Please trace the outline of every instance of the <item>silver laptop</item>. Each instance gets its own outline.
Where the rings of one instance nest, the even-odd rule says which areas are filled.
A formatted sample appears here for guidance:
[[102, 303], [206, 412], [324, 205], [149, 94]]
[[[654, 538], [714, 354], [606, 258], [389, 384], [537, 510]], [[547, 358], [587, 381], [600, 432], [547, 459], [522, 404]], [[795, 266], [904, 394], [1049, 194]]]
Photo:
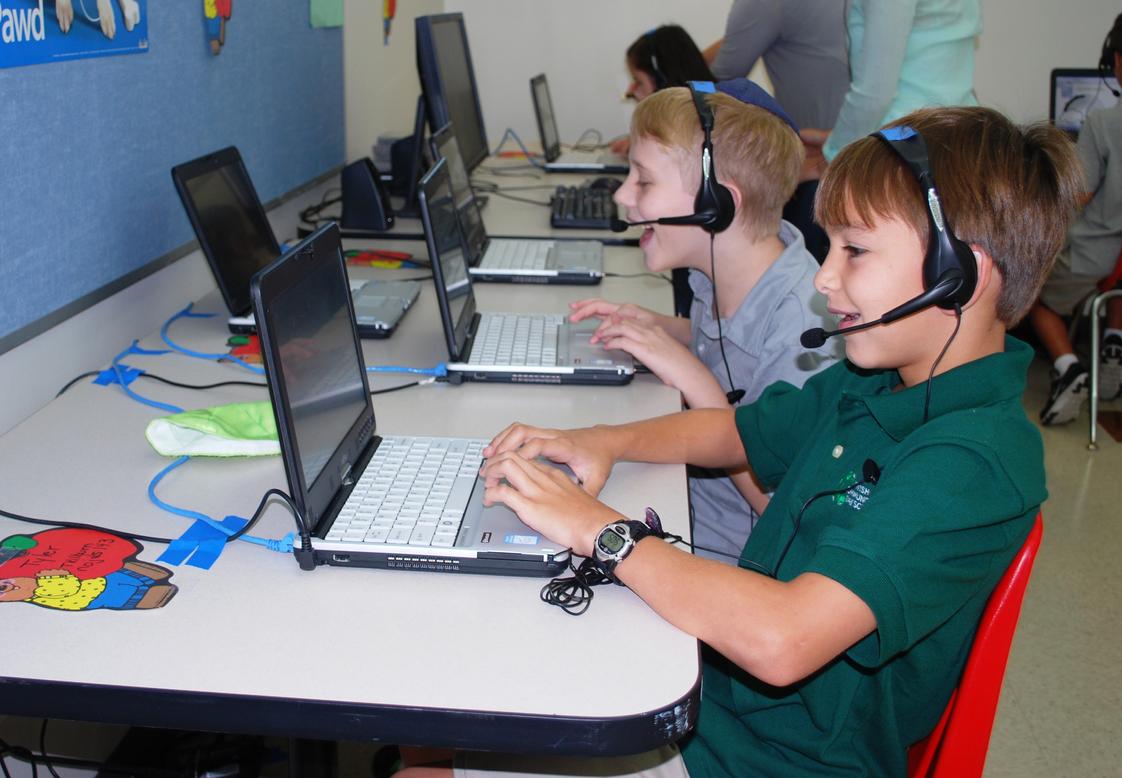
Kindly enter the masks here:
[[539, 129], [545, 162], [544, 166], [547, 172], [572, 173], [605, 172], [625, 174], [629, 172], [629, 162], [627, 158], [611, 153], [600, 151], [584, 151], [574, 149], [562, 152], [559, 134], [547, 80], [545, 74], [539, 74], [530, 80], [531, 95]]
[[[233, 333], [255, 332], [249, 292], [250, 278], [281, 255], [280, 247], [237, 148], [230, 147], [177, 166], [172, 171], [173, 181], [231, 316], [227, 325]], [[388, 338], [421, 291], [417, 281], [354, 282], [352, 287], [360, 337]]]
[[399, 569], [525, 575], [556, 575], [566, 564], [570, 553], [523, 524], [509, 508], [482, 506], [483, 485], [478, 475], [486, 440], [432, 437], [378, 437], [337, 226], [330, 222], [253, 277], [251, 286], [269, 387], [289, 489], [310, 536], [310, 550], [297, 549], [298, 560], [307, 570], [319, 564]]
[[594, 319], [570, 325], [563, 314], [477, 313], [471, 278], [467, 269], [467, 246], [456, 215], [455, 202], [445, 160], [438, 160], [422, 180], [419, 195], [420, 208], [433, 275], [437, 300], [450, 357], [447, 367], [451, 375], [463, 380], [539, 383], [626, 384], [634, 377], [634, 361], [627, 352], [605, 349], [588, 341], [599, 323]]
[[1054, 125], [1074, 136], [1078, 135], [1089, 113], [1111, 107], [1117, 103], [1120, 87], [1113, 74], [1104, 74], [1093, 68], [1058, 68], [1052, 70], [1050, 76], [1050, 103], [1049, 116]]
[[511, 282], [577, 285], [596, 284], [603, 279], [603, 245], [598, 241], [582, 241], [524, 238], [490, 238], [486, 233], [479, 203], [474, 195], [453, 128], [450, 122], [434, 134], [431, 140], [433, 159], [445, 159], [460, 222], [467, 242], [469, 272], [474, 280], [493, 282]]

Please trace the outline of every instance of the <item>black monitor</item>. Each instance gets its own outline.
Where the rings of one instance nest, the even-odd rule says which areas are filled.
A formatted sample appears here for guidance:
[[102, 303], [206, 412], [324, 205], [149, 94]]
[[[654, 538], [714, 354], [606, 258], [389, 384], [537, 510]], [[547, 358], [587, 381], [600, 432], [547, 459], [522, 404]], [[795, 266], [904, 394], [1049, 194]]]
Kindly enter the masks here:
[[450, 122], [454, 128], [466, 168], [470, 173], [488, 154], [488, 145], [462, 12], [417, 17], [415, 21], [418, 72], [426, 103], [430, 129], [434, 132]]

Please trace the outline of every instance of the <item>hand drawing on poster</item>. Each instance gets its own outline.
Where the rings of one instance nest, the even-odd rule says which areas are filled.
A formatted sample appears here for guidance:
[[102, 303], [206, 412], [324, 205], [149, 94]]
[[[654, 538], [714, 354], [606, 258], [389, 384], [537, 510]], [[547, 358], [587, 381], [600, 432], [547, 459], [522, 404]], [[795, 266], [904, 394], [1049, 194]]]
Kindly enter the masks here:
[[169, 583], [171, 571], [159, 565], [139, 560], [135, 556], [143, 549], [137, 542], [100, 530], [69, 528], [55, 528], [28, 535], [12, 535], [0, 542], [0, 603], [23, 602], [54, 610], [85, 611], [102, 609], [121, 610], [146, 610], [164, 607], [174, 596], [179, 588]]
[[0, 0], [0, 67], [14, 67], [84, 58], [143, 52], [148, 50], [147, 0]]

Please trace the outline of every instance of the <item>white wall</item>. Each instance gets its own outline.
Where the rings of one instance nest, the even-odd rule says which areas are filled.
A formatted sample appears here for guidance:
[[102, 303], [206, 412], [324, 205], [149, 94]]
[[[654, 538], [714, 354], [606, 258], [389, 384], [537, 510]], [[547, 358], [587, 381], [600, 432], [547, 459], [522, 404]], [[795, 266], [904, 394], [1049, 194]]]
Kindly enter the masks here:
[[[548, 3], [544, 0], [445, 0], [446, 11], [463, 11], [466, 21], [490, 144], [497, 144], [506, 126], [513, 127], [525, 140], [538, 140], [529, 96], [528, 79], [540, 71], [548, 75], [563, 140], [571, 142], [586, 128], [597, 128], [607, 136], [626, 131], [631, 107], [620, 99], [629, 81], [622, 61], [626, 48], [641, 32], [663, 23], [680, 23], [703, 48], [722, 34], [729, 0], [568, 0]], [[1110, 0], [983, 0], [984, 31], [977, 45], [976, 87], [980, 102], [1003, 110], [1018, 121], [1046, 118], [1048, 108], [1048, 75], [1053, 67], [1094, 66], [1103, 37], [1122, 5]]]
[[605, 138], [626, 132], [632, 107], [622, 97], [630, 81], [623, 61], [626, 48], [644, 31], [664, 23], [681, 24], [702, 48], [721, 36], [729, 4], [721, 0], [690, 2], [683, 0], [566, 0], [557, 3], [540, 0], [445, 0], [446, 10], [464, 13], [489, 141], [494, 148], [507, 127], [513, 128], [525, 141], [540, 145], [530, 97], [529, 78], [541, 72], [547, 73], [562, 140], [571, 143], [588, 127], [600, 130]]
[[1122, 5], [1115, 0], [983, 0], [984, 30], [977, 47], [975, 88], [980, 102], [1003, 111], [1017, 121], [1023, 122], [1047, 118], [1049, 99], [1049, 73], [1055, 67], [1094, 67], [1097, 63], [1102, 43]]
[[416, 101], [420, 88], [415, 64], [414, 21], [416, 16], [444, 12], [444, 0], [409, 0], [398, 4], [388, 46], [383, 44], [382, 3], [375, 0], [344, 0], [344, 100], [346, 123], [346, 153], [348, 162], [372, 154], [372, 146], [380, 134], [411, 134]]

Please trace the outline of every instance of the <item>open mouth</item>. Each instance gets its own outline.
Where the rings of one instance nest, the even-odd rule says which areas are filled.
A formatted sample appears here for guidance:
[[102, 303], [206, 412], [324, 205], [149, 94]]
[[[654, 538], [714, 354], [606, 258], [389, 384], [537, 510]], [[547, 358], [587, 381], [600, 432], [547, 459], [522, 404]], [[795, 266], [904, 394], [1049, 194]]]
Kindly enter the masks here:
[[860, 314], [855, 312], [847, 312], [830, 308], [829, 312], [838, 317], [838, 329], [845, 329], [856, 325], [860, 319]]

